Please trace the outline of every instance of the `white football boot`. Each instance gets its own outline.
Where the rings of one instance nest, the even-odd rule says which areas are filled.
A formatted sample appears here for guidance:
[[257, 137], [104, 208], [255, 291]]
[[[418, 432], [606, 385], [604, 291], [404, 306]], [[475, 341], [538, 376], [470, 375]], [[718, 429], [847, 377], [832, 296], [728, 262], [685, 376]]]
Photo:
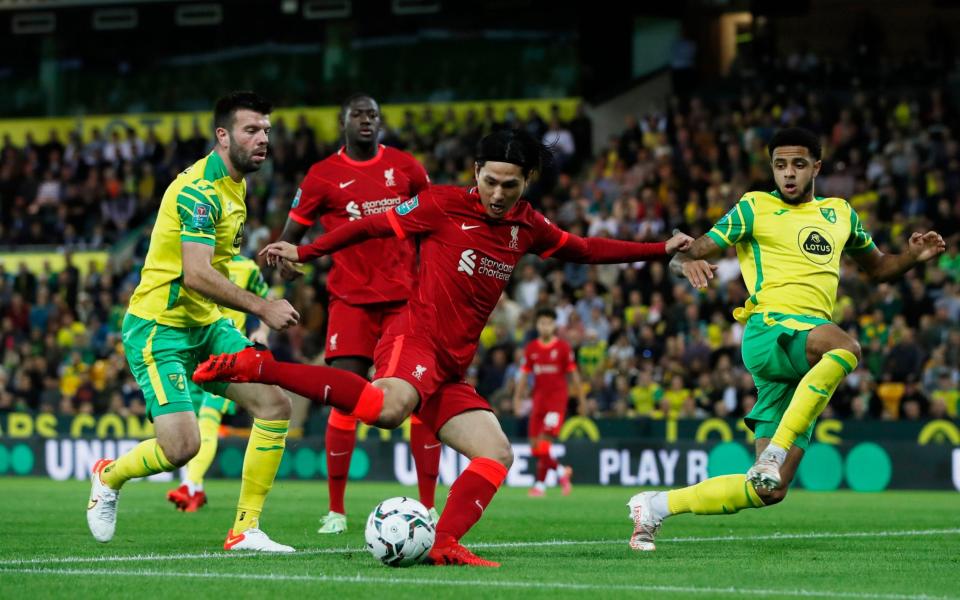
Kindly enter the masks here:
[[748, 471], [745, 478], [758, 490], [762, 489], [773, 490], [780, 487], [781, 481], [780, 469], [783, 461], [779, 459], [774, 453], [765, 449], [757, 459], [755, 463]]
[[109, 487], [101, 481], [100, 472], [114, 461], [107, 459], [101, 459], [94, 464], [91, 474], [91, 490], [87, 510], [87, 519], [89, 528], [93, 536], [98, 542], [105, 543], [111, 541], [114, 536], [116, 525], [116, 516], [119, 491]]
[[347, 531], [347, 520], [345, 515], [331, 510], [328, 514], [320, 519], [321, 526], [317, 531], [317, 533], [324, 534], [339, 534]]
[[630, 511], [629, 517], [634, 521], [634, 529], [629, 544], [633, 550], [642, 551], [652, 551], [656, 549], [655, 538], [660, 529], [662, 521], [655, 516], [650, 505], [651, 497], [657, 492], [643, 492], [632, 496], [627, 505]]
[[257, 528], [251, 528], [235, 536], [231, 528], [224, 543], [224, 550], [245, 551], [253, 551], [273, 553], [292, 553], [296, 550], [292, 547], [274, 542], [261, 530]]

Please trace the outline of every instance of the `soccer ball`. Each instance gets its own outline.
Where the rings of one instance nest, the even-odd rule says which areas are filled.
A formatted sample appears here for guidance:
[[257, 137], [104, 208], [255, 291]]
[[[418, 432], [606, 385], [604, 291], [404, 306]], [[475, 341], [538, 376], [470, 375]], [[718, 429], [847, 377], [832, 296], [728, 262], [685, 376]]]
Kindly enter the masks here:
[[405, 567], [421, 562], [432, 548], [435, 538], [435, 527], [427, 508], [416, 500], [406, 497], [395, 497], [382, 501], [371, 513], [366, 524], [365, 535], [366, 545], [371, 554], [386, 565], [394, 567]]

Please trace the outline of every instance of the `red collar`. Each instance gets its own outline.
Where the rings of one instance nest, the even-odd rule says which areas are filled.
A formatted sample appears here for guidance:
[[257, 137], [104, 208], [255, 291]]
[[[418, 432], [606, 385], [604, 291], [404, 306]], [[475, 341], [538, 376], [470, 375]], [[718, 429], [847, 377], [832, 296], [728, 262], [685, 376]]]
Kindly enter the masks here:
[[379, 161], [383, 156], [385, 149], [385, 145], [379, 144], [376, 156], [368, 161], [356, 161], [348, 156], [345, 150], [345, 146], [340, 148], [337, 154], [343, 161], [352, 166], [359, 167], [371, 166]]

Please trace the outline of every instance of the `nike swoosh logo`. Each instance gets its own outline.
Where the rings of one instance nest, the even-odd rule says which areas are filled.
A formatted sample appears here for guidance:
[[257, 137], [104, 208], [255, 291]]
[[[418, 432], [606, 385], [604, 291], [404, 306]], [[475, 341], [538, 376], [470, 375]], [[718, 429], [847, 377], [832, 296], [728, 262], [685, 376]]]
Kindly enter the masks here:
[[340, 190], [341, 189], [343, 189], [349, 186], [355, 182], [355, 180], [349, 180], [351, 181], [343, 182], [339, 183]]
[[481, 512], [482, 513], [484, 512], [484, 508], [479, 501], [475, 499], [475, 504], [477, 505]]
[[87, 510], [91, 510], [97, 505], [98, 501], [98, 499], [91, 499], [89, 502]]
[[439, 443], [435, 443], [437, 444], [426, 444], [422, 447], [427, 450], [433, 449], [441, 446], [443, 444]]
[[245, 538], [245, 534], [241, 534], [234, 536], [228, 536], [226, 541], [226, 545], [231, 546], [241, 541]]
[[327, 401], [329, 393], [331, 389], [331, 385], [325, 385], [324, 393], [323, 398], [324, 405]]
[[465, 231], [473, 229], [478, 228], [481, 226], [479, 225], [475, 225], [469, 226], [464, 223], [461, 224], [461, 228], [464, 232]]
[[330, 456], [334, 457], [346, 455], [351, 453], [350, 449], [347, 451], [338, 452], [330, 451]]

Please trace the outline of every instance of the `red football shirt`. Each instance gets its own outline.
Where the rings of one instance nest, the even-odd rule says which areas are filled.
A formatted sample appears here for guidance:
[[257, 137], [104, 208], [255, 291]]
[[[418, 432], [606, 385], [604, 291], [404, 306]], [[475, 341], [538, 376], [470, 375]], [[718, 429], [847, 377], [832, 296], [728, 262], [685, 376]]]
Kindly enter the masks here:
[[[312, 226], [318, 218], [325, 231], [329, 232], [346, 223], [388, 212], [428, 187], [429, 179], [422, 165], [408, 153], [381, 145], [376, 157], [368, 161], [359, 162], [349, 158], [344, 149], [313, 165], [305, 177], [292, 204], [288, 217], [303, 225]], [[407, 300], [410, 294], [417, 253], [412, 242], [398, 239], [373, 239], [344, 249], [332, 255], [333, 265], [326, 284], [331, 295], [351, 304], [367, 304]]]
[[404, 311], [390, 327], [388, 334], [414, 336], [430, 340], [440, 351], [437, 360], [452, 379], [463, 377], [476, 350], [481, 332], [498, 301], [517, 263], [526, 252], [580, 262], [627, 262], [665, 255], [665, 243], [639, 243], [597, 238], [579, 238], [560, 229], [522, 199], [502, 219], [487, 217], [476, 191], [450, 186], [434, 186], [381, 216], [349, 224], [298, 249], [300, 261], [327, 254], [369, 238], [393, 235], [401, 239], [420, 236], [420, 260], [416, 287]]
[[436, 186], [386, 215], [398, 237], [407, 238], [420, 235], [420, 263], [417, 286], [408, 303], [406, 311], [389, 333], [408, 333], [434, 340], [435, 347], [442, 348], [447, 358], [440, 363], [460, 375], [464, 374], [476, 351], [480, 335], [509, 280], [515, 266], [525, 253], [542, 253], [558, 245], [564, 233], [524, 201], [520, 200], [503, 219], [492, 219], [485, 214], [478, 195], [472, 190], [448, 186]]
[[521, 370], [525, 373], [534, 373], [534, 382], [532, 396], [535, 404], [543, 402], [554, 402], [566, 404], [568, 393], [567, 374], [576, 370], [576, 364], [572, 350], [567, 342], [557, 336], [550, 344], [543, 344], [539, 338], [532, 341], [526, 346], [524, 353], [524, 360]]

